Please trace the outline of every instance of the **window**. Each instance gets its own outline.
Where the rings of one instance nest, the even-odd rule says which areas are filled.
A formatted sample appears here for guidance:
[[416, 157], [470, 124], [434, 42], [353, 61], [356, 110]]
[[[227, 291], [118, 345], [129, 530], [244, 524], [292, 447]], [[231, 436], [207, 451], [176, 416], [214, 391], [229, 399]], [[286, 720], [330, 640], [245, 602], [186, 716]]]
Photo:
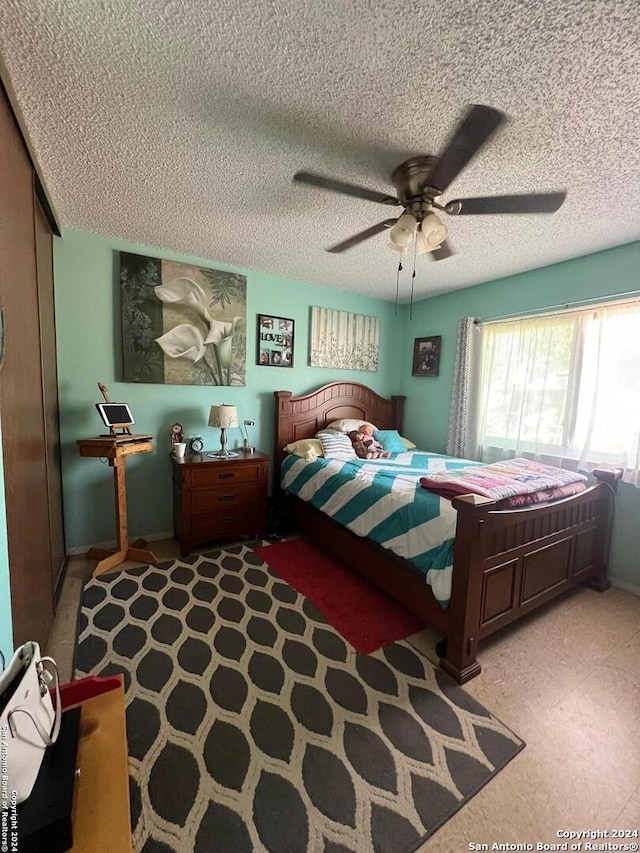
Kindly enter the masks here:
[[615, 306], [484, 325], [482, 336], [482, 388], [480, 418], [481, 452], [483, 460], [526, 454], [552, 457], [588, 468], [604, 463], [625, 467], [627, 479], [640, 484], [638, 469], [640, 465], [640, 301]]

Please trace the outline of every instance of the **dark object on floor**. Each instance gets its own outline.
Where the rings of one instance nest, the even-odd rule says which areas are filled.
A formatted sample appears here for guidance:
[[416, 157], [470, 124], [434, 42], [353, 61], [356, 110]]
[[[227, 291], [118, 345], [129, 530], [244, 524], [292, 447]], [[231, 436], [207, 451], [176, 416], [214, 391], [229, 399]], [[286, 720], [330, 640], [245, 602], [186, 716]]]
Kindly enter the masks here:
[[429, 837], [523, 748], [522, 741], [403, 640], [368, 655], [355, 653], [310, 602], [279, 578], [246, 544], [164, 565], [143, 567], [91, 580], [84, 589], [79, 625], [77, 675], [123, 673], [126, 687], [132, 823], [135, 850], [158, 849], [180, 853], [235, 853], [259, 849], [304, 853], [310, 850], [348, 850], [354, 853], [408, 853]]
[[294, 520], [290, 505], [286, 499], [275, 503], [271, 507], [269, 515], [269, 538], [282, 539], [291, 533], [294, 528]]
[[74, 788], [76, 779], [77, 757], [81, 711], [79, 707], [63, 712], [58, 740], [46, 750], [32, 793], [17, 809], [18, 849], [22, 853], [62, 853], [73, 847], [72, 817]]
[[327, 620], [358, 652], [369, 653], [397, 640], [405, 638], [424, 628], [424, 623], [403, 607], [363, 578], [333, 558], [323, 553], [304, 539], [296, 539], [256, 548], [256, 553], [263, 559], [288, 583], [312, 602], [323, 614]]

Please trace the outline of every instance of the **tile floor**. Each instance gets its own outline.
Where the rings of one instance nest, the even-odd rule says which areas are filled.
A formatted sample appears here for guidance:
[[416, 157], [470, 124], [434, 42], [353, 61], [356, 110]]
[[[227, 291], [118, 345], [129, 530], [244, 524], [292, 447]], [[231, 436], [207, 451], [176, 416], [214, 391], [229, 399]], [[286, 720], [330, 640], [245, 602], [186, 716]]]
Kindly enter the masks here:
[[[562, 830], [640, 830], [640, 598], [614, 588], [601, 594], [581, 587], [560, 602], [553, 603], [487, 641], [481, 648], [482, 673], [465, 688], [528, 743], [524, 750], [419, 850], [454, 853], [471, 850], [470, 844], [512, 843], [516, 844], [561, 843], [556, 833]], [[47, 651], [58, 661], [63, 680], [71, 678], [78, 606], [82, 585], [90, 578], [94, 563], [81, 557], [71, 557]], [[177, 544], [172, 539], [149, 545], [160, 560], [178, 557]], [[427, 630], [411, 639], [415, 646], [434, 659], [434, 636]]]

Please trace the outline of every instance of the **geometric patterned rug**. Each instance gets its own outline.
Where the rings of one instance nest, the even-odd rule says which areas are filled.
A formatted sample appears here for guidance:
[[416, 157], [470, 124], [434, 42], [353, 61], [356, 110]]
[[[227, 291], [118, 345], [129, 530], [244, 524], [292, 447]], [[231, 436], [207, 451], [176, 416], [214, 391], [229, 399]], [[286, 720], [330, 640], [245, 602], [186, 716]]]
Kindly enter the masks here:
[[415, 850], [523, 748], [522, 741], [404, 640], [396, 642], [368, 655], [356, 653], [310, 602], [283, 581], [245, 544], [228, 549], [90, 579], [82, 595], [76, 654], [76, 677], [123, 673], [126, 691], [131, 807], [134, 850], [148, 853], [252, 853], [257, 850], [284, 853], [402, 853]]

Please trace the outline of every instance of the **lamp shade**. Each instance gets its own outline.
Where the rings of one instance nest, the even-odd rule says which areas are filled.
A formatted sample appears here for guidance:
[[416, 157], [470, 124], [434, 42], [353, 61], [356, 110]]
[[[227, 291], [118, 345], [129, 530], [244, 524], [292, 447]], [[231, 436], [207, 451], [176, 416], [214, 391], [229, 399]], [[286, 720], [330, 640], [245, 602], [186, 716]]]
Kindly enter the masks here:
[[424, 219], [421, 225], [421, 232], [423, 236], [426, 251], [430, 251], [439, 247], [448, 236], [448, 228], [440, 219], [436, 214], [429, 213]]
[[223, 404], [221, 405], [212, 405], [210, 409], [209, 422], [209, 427], [226, 428], [239, 427], [239, 425], [236, 406], [232, 405]]
[[408, 247], [414, 239], [417, 229], [417, 222], [414, 216], [409, 213], [405, 213], [399, 217], [389, 234], [390, 242], [396, 247], [400, 249]]

